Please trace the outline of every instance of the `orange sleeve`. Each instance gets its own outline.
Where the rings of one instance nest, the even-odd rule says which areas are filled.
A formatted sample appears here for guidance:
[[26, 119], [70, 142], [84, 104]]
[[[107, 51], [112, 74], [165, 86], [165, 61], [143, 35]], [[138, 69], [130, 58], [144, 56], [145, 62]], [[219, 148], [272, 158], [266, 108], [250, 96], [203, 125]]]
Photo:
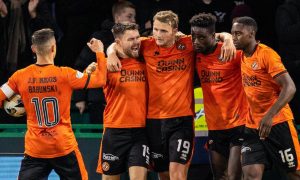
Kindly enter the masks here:
[[18, 89], [17, 87], [18, 81], [17, 82], [18, 77], [18, 73], [19, 75], [18, 71], [14, 73], [8, 80], [8, 82], [7, 82], [1, 86], [1, 93], [4, 94], [5, 98], [3, 100], [7, 98], [9, 98], [15, 94], [18, 94]]
[[19, 84], [17, 82], [19, 71], [16, 72], [9, 78], [7, 83], [10, 88], [16, 93], [18, 93], [18, 89], [17, 86], [18, 88], [17, 84]]
[[11, 97], [12, 96], [17, 93], [18, 93], [17, 86], [17, 82], [16, 80], [18, 76], [18, 71], [16, 72], [9, 78], [8, 82], [2, 85], [0, 89], [1, 89], [0, 94], [0, 108], [2, 108], [3, 104], [3, 100], [4, 100]]
[[3, 102], [6, 98], [5, 93], [4, 95], [3, 91], [0, 91], [0, 108], [3, 108]]
[[96, 54], [97, 61], [98, 67], [99, 68], [95, 70], [90, 76], [90, 82], [88, 84], [87, 88], [95, 88], [102, 87], [106, 84], [107, 74], [106, 59], [104, 53], [99, 52], [97, 53]]
[[66, 74], [67, 73], [68, 80], [67, 80], [71, 87], [75, 89], [90, 88], [97, 88], [102, 87], [105, 85], [106, 81], [106, 61], [105, 57], [103, 53], [98, 53], [96, 54], [97, 58], [98, 68], [90, 75], [81, 72], [68, 67], [64, 67], [63, 70]]
[[263, 62], [268, 73], [273, 77], [274, 77], [279, 74], [286, 71], [286, 69], [283, 64], [280, 57], [274, 50], [270, 49], [265, 49], [263, 53]]

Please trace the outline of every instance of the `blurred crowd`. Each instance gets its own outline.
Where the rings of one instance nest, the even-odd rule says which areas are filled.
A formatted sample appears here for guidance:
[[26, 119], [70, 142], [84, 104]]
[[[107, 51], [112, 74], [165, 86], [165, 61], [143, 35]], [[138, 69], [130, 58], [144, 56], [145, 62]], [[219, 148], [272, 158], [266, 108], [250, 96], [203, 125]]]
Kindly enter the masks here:
[[[86, 45], [86, 42], [93, 37], [100, 39], [106, 48], [112, 43], [114, 39], [111, 30], [114, 23], [129, 21], [139, 23], [141, 34], [145, 36], [151, 35], [152, 25], [152, 18], [155, 13], [162, 10], [171, 10], [179, 15], [179, 30], [186, 34], [190, 34], [189, 20], [192, 16], [201, 12], [211, 13], [217, 17], [217, 21], [216, 32], [230, 32], [232, 23], [235, 17], [248, 16], [253, 17], [258, 23], [258, 28], [257, 38], [266, 44], [279, 52], [285, 65], [294, 81], [298, 90], [294, 98], [290, 104], [294, 114], [296, 122], [300, 123], [300, 54], [300, 0], [194, 0], [131, 0], [127, 1], [119, 0], [112, 0], [108, 1], [100, 0], [0, 0], [0, 78], [1, 84], [7, 81], [8, 77], [17, 70], [35, 62], [35, 57], [30, 48], [31, 43], [30, 39], [33, 32], [39, 29], [48, 27], [54, 29], [58, 47], [58, 51], [55, 61], [57, 65], [64, 66], [69, 66], [82, 71], [89, 64], [95, 60], [95, 56]], [[102, 123], [102, 115], [105, 105], [105, 101], [103, 93], [101, 89], [75, 91], [73, 95], [73, 103], [74, 109], [80, 113], [88, 113], [90, 123]], [[7, 116], [4, 111], [0, 111], [0, 123], [16, 123], [25, 122], [24, 118], [16, 119]]]

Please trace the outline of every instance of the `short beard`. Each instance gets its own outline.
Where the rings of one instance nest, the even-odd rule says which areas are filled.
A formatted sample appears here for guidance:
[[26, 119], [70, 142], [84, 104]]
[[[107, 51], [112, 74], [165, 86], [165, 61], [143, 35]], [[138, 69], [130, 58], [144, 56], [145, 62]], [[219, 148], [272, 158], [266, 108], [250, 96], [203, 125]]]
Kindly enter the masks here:
[[132, 54], [130, 50], [123, 50], [125, 55], [126, 55], [131, 58], [138, 58], [139, 57], [139, 53], [136, 57], [133, 55], [133, 52]]

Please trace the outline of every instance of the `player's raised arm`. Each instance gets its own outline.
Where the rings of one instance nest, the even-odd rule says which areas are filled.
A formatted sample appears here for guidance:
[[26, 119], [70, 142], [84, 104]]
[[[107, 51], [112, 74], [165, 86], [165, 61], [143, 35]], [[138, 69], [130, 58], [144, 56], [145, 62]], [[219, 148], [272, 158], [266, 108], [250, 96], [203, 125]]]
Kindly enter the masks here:
[[117, 55], [117, 47], [116, 43], [113, 43], [108, 47], [107, 52], [107, 69], [110, 73], [111, 72], [121, 71], [122, 66], [120, 60]]
[[88, 88], [92, 88], [96, 86], [104, 86], [106, 83], [107, 69], [106, 64], [106, 60], [104, 52], [104, 48], [103, 44], [100, 40], [93, 38], [87, 43], [87, 44], [90, 49], [95, 53], [96, 53], [97, 63], [98, 69], [97, 67], [95, 73], [89, 74], [90, 78], [90, 82], [89, 83], [86, 87]]
[[105, 56], [103, 52], [103, 45], [101, 41], [94, 38], [87, 43], [89, 47], [92, 51], [96, 53], [97, 63], [98, 68], [95, 68], [95, 70], [93, 73], [89, 73], [85, 72], [83, 73], [79, 71], [77, 71], [71, 68], [63, 68], [67, 71], [68, 75], [68, 80], [71, 85], [72, 88], [75, 89], [97, 88], [102, 87], [106, 84], [106, 72], [107, 74], [106, 65], [106, 60]]

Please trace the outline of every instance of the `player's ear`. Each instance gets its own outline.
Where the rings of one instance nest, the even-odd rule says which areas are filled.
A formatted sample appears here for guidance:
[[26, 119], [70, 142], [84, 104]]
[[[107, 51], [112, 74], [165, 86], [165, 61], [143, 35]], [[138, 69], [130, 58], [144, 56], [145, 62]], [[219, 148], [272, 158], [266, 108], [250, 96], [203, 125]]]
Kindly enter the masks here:
[[254, 30], [252, 32], [255, 39], [255, 37], [257, 32]]
[[178, 28], [173, 28], [173, 32], [175, 35], [178, 31]]
[[115, 23], [120, 23], [120, 20], [119, 22], [120, 18], [120, 15], [119, 14], [115, 14], [114, 19]]
[[121, 41], [120, 38], [116, 38], [115, 40], [116, 44], [120, 45]]
[[36, 54], [37, 50], [35, 45], [31, 45], [31, 49], [34, 54], [35, 52]]
[[255, 33], [252, 29], [249, 34], [249, 36], [252, 37], [250, 38], [255, 37]]
[[56, 51], [56, 47], [54, 43], [52, 46], [51, 44], [51, 52], [55, 52]]

